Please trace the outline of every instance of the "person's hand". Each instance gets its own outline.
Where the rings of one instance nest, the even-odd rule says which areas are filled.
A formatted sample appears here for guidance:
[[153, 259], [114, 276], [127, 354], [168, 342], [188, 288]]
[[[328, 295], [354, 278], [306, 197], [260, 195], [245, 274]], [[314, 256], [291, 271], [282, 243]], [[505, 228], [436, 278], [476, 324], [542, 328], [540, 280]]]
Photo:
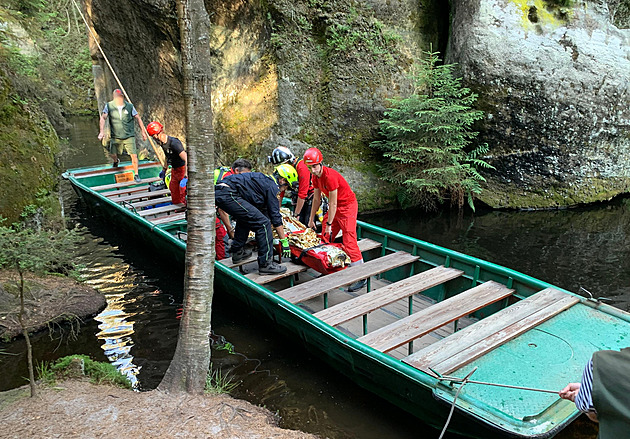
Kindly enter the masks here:
[[187, 176], [183, 178], [180, 182], [180, 186], [181, 188], [185, 188], [187, 186], [188, 178]]
[[316, 229], [316, 225], [314, 219], [309, 219], [308, 227], [314, 230]]
[[281, 255], [283, 258], [287, 258], [291, 257], [291, 250], [290, 250], [288, 238], [284, 237], [286, 238], [280, 240], [281, 248]]
[[329, 241], [332, 241], [332, 226], [327, 224], [326, 223], [325, 231], [324, 233], [326, 237]]
[[101, 131], [102, 132], [99, 132], [98, 136], [98, 140], [102, 140], [104, 138], [105, 134], [105, 133]]
[[234, 230], [232, 229], [228, 231], [227, 230], [227, 235], [228, 233], [229, 238], [233, 240], [235, 235], [234, 234]]
[[566, 387], [559, 392], [559, 396], [563, 399], [569, 400], [570, 401], [575, 402], [575, 399], [579, 391], [581, 384], [579, 383], [569, 383]]
[[159, 178], [163, 180], [165, 179], [166, 171], [164, 168], [159, 174]]
[[148, 139], [146, 132], [143, 130], [141, 134], [142, 134], [142, 139], [145, 143]]

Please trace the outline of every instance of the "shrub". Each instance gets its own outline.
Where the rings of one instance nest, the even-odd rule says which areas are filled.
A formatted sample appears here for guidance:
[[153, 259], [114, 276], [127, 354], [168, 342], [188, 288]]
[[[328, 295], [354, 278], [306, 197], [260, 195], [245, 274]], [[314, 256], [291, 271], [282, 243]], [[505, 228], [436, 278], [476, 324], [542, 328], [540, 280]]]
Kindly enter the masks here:
[[454, 64], [441, 64], [437, 52], [428, 51], [414, 78], [415, 90], [410, 97], [390, 100], [391, 105], [380, 122], [381, 140], [371, 143], [372, 147], [381, 150], [387, 161], [381, 168], [384, 179], [400, 185], [404, 188], [399, 197], [403, 208], [416, 203], [430, 209], [450, 197], [452, 202], [462, 208], [465, 198], [474, 211], [474, 196], [482, 191], [481, 183], [486, 180], [479, 172], [479, 168], [493, 168], [480, 157], [489, 150], [486, 144], [472, 146], [478, 132], [471, 130], [474, 123], [483, 118], [483, 112], [473, 109], [477, 96], [461, 84], [461, 79], [454, 76]]

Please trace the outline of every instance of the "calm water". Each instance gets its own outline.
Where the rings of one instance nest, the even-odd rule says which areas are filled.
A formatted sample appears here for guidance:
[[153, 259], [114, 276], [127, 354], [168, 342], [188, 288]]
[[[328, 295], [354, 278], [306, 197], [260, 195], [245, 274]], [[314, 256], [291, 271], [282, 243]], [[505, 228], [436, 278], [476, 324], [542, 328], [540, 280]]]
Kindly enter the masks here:
[[[556, 212], [491, 212], [461, 217], [445, 213], [430, 215], [412, 211], [365, 216], [365, 220], [432, 242], [508, 266], [575, 291], [582, 285], [597, 295], [612, 298], [615, 306], [628, 310], [630, 306], [630, 269], [630, 251], [625, 248], [626, 234], [630, 229], [630, 201], [618, 200], [605, 206]], [[104, 293], [108, 301], [108, 307], [94, 319], [86, 322], [77, 337], [69, 337], [67, 332], [41, 333], [34, 337], [35, 356], [40, 362], [75, 353], [86, 353], [99, 360], [112, 362], [131, 379], [139, 391], [157, 386], [174, 352], [182, 298], [182, 270], [169, 264], [167, 256], [154, 257], [126, 235], [121, 235], [100, 220], [90, 217], [79, 204], [69, 185], [63, 185], [66, 214], [72, 222], [86, 227], [86, 243], [81, 248], [80, 260], [86, 267], [83, 274], [87, 282]], [[435, 438], [438, 432], [350, 383], [263, 320], [259, 319], [240, 303], [229, 300], [229, 295], [216, 291], [213, 317], [213, 338], [221, 343], [226, 340], [234, 345], [234, 353], [218, 350], [213, 351], [213, 365], [231, 371], [236, 380], [243, 381], [233, 394], [278, 412], [283, 427], [300, 429], [330, 438], [400, 439]], [[102, 163], [105, 156], [95, 137], [97, 130], [96, 121], [79, 119], [74, 121], [70, 133], [72, 152], [66, 160], [68, 168]], [[1, 357], [0, 391], [23, 384], [26, 375], [23, 340], [1, 347], [17, 355]], [[589, 423], [579, 422], [560, 435], [562, 439], [594, 437]]]

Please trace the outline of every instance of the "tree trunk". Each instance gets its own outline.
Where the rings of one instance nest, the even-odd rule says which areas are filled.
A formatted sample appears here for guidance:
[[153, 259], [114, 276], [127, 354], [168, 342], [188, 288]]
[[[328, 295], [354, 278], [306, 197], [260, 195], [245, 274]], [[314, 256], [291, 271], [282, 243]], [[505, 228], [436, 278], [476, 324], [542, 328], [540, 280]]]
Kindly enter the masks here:
[[20, 310], [18, 314], [18, 320], [20, 324], [24, 338], [25, 338], [27, 351], [27, 362], [29, 377], [30, 393], [32, 397], [36, 396], [37, 390], [35, 381], [33, 360], [32, 347], [28, 330], [25, 324], [24, 320], [25, 306], [24, 301], [25, 289], [24, 274], [22, 271], [18, 270], [20, 278], [19, 290], [20, 304]]
[[183, 313], [180, 326], [176, 351], [169, 367], [159, 387], [162, 391], [173, 392], [184, 391], [195, 394], [203, 393], [210, 363], [210, 333], [215, 251], [215, 222], [216, 210], [214, 198], [213, 172], [214, 166], [214, 140], [211, 104], [211, 76], [209, 39], [210, 21], [203, 0], [178, 0], [177, 5], [180, 31], [183, 74], [183, 93], [185, 102], [188, 164], [188, 230]]

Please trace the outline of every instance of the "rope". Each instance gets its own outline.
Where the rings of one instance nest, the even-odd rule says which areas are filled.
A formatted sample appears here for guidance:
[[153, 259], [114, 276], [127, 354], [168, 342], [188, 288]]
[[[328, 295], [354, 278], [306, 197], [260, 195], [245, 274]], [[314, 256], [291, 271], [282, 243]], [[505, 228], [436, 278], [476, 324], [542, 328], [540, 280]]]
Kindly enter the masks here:
[[528, 387], [494, 383], [472, 380], [469, 379], [477, 369], [476, 367], [467, 375], [462, 379], [460, 378], [443, 375], [432, 369], [430, 369], [440, 381], [447, 381], [454, 384], [461, 384], [454, 397], [448, 417], [441, 433], [438, 439], [442, 439], [450, 423], [456, 404], [457, 399], [465, 384], [474, 384], [491, 386], [514, 389], [547, 393], [558, 395], [559, 392], [554, 390], [543, 389]]
[[470, 377], [477, 370], [477, 366], [461, 381], [461, 385], [458, 389], [455, 395], [446, 421], [444, 426], [438, 439], [443, 439], [444, 436], [447, 430], [453, 415], [456, 404], [457, 399], [461, 391], [467, 382]]
[[[123, 94], [128, 102], [132, 104], [132, 102], [109, 60], [101, 46], [96, 36], [85, 17], [76, 0], [72, 0], [72, 2], [79, 13], [88, 30], [89, 33], [99, 50]], [[165, 158], [162, 150], [157, 148], [151, 137], [143, 125], [143, 130], [146, 134], [150, 144], [158, 159], [163, 167], [165, 166]]]

